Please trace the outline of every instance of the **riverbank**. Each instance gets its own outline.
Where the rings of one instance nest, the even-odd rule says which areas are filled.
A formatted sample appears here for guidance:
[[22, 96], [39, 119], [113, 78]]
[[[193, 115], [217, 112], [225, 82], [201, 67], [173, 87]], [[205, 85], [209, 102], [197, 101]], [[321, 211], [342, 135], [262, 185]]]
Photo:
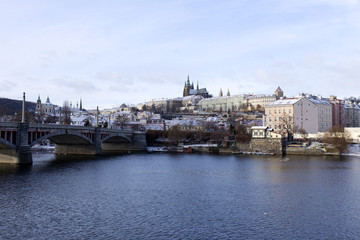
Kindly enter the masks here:
[[[248, 146], [244, 146], [232, 148], [224, 148], [220, 147], [216, 144], [195, 144], [189, 145], [171, 146], [151, 147], [147, 147], [147, 152], [158, 152], [181, 153], [192, 153], [196, 152], [203, 153], [215, 154], [242, 155], [292, 155], [315, 156], [333, 156], [338, 154], [327, 152], [322, 144], [315, 143], [309, 146], [304, 146], [293, 144], [283, 147], [283, 154], [279, 154], [272, 152], [257, 150], [255, 151]], [[341, 155], [348, 156], [360, 156], [360, 148], [359, 144], [351, 144], [349, 147], [348, 152]]]

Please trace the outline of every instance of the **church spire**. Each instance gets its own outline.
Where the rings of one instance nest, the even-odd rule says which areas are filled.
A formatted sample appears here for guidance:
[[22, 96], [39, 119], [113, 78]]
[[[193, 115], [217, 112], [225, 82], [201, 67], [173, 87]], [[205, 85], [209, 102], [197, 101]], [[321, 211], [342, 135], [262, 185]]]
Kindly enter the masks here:
[[80, 107], [79, 105], [80, 111], [84, 110], [82, 108], [82, 98], [80, 98]]
[[222, 89], [220, 87], [219, 96], [220, 97], [224, 96], [223, 95]]
[[230, 92], [228, 87], [227, 96], [230, 96]]
[[199, 84], [197, 80], [197, 90], [199, 90]]
[[187, 86], [190, 86], [190, 83], [189, 76], [188, 74], [187, 81]]

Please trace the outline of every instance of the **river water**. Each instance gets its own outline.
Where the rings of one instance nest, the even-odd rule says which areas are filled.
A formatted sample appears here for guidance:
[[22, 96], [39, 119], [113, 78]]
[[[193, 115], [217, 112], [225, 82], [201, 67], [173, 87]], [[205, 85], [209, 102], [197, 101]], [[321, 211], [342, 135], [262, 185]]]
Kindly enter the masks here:
[[360, 158], [314, 157], [292, 156], [283, 157], [267, 156], [234, 156], [187, 154], [137, 154], [98, 158], [56, 158], [50, 153], [33, 154], [34, 162], [33, 167], [26, 169], [20, 169], [7, 165], [0, 165], [0, 239], [360, 239]]

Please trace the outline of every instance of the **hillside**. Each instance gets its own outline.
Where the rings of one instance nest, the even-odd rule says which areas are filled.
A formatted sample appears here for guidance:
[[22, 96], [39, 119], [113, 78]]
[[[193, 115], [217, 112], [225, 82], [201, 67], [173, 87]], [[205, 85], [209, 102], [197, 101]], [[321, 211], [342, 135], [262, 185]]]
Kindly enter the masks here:
[[[22, 101], [20, 100], [16, 100], [4, 98], [0, 98], [0, 115], [12, 115], [16, 113], [17, 112], [21, 112], [22, 108]], [[26, 109], [24, 110], [34, 112], [36, 107], [36, 103], [32, 102], [26, 102], [25, 107]]]

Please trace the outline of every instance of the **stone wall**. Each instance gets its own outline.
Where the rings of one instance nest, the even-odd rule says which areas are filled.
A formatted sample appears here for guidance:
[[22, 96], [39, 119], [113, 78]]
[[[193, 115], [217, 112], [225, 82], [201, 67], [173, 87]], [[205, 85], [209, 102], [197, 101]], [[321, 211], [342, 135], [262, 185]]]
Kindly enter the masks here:
[[287, 147], [286, 150], [286, 154], [289, 155], [305, 155], [312, 156], [314, 155], [317, 156], [326, 154], [321, 150], [319, 149], [312, 149], [301, 147]]
[[283, 154], [283, 140], [281, 139], [252, 139], [250, 143], [250, 150], [254, 152], [270, 153], [279, 154]]
[[236, 148], [241, 152], [249, 152], [251, 151], [250, 146], [250, 142], [244, 143], [237, 142], [236, 144]]

